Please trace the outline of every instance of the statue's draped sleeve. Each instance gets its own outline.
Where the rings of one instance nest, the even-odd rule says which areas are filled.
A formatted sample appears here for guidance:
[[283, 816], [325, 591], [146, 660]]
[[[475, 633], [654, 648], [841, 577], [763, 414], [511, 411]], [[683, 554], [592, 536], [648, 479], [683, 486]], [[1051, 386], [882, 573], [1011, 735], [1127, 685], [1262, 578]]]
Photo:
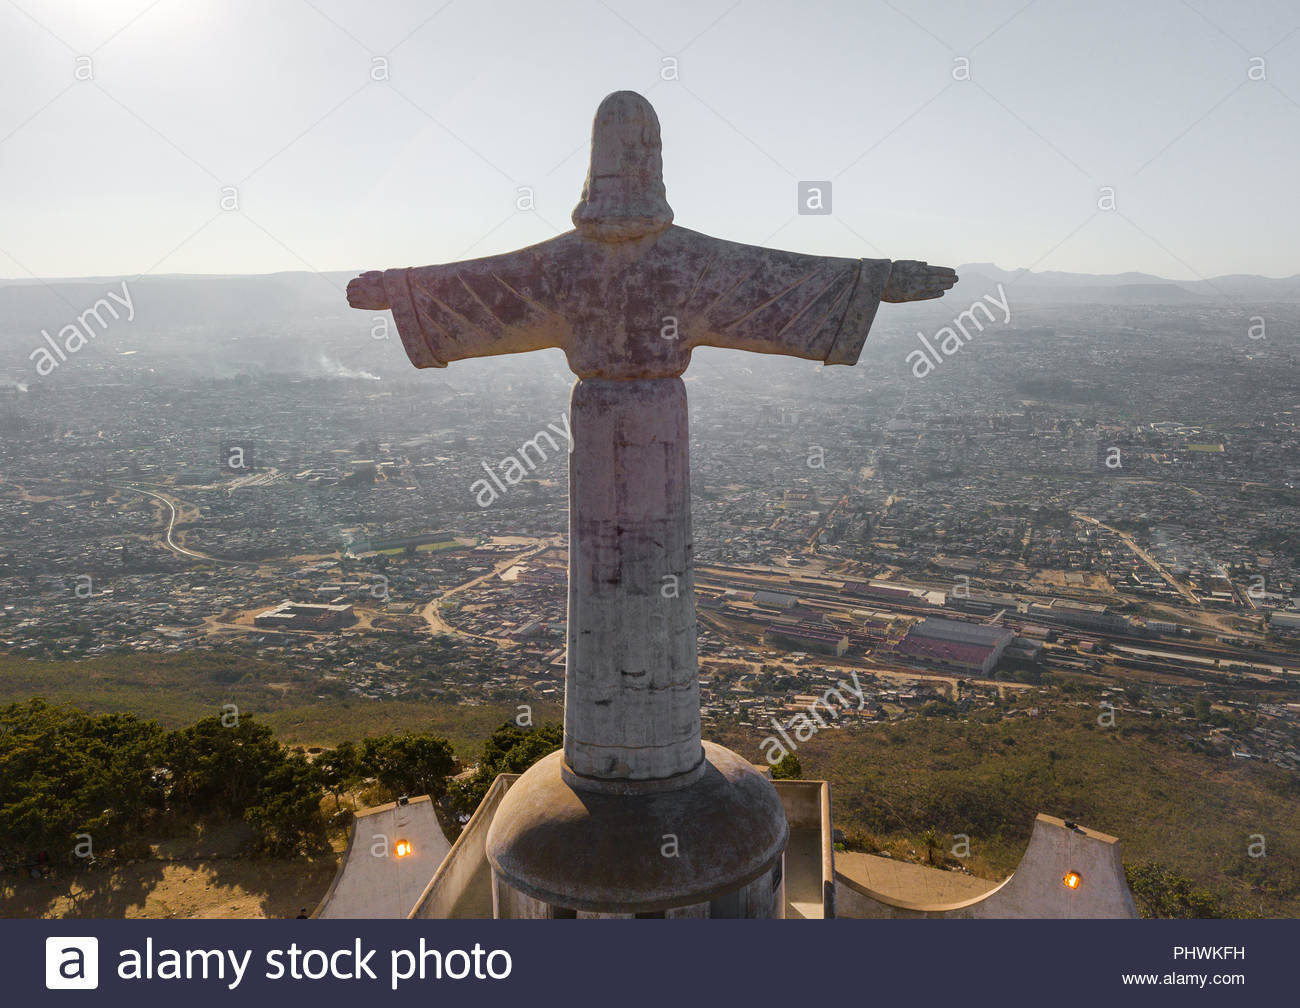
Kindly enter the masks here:
[[682, 310], [691, 344], [799, 357], [831, 364], [856, 364], [890, 275], [891, 260], [815, 256], [729, 242], [692, 233], [691, 252], [693, 281], [689, 282]]
[[450, 264], [385, 270], [383, 276], [384, 287], [402, 342], [412, 362], [418, 367], [445, 367], [450, 361], [564, 346], [568, 329], [559, 313], [553, 289], [554, 267], [548, 242], [506, 254]]

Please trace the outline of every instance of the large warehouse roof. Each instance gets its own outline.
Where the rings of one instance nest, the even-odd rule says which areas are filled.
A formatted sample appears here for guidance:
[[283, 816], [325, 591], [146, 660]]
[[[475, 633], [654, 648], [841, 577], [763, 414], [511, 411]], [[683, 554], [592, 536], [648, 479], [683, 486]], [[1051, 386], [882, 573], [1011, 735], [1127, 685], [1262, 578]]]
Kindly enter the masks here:
[[936, 618], [927, 618], [911, 629], [909, 634], [933, 640], [979, 645], [989, 647], [1009, 642], [1014, 635], [1011, 631], [999, 626], [989, 626]]

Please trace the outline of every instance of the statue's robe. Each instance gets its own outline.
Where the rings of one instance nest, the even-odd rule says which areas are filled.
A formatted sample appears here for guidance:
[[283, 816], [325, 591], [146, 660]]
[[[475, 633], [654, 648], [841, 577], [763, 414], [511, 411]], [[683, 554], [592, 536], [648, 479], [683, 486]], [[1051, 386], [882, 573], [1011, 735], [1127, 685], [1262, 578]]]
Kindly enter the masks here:
[[564, 349], [571, 370], [581, 378], [627, 379], [677, 377], [687, 368], [693, 347], [710, 346], [852, 365], [857, 361], [890, 274], [891, 261], [815, 256], [724, 241], [674, 225], [656, 234], [622, 243], [593, 242], [575, 231], [515, 252], [457, 263], [384, 271], [384, 286], [404, 347], [416, 367], [443, 367], [455, 360], [552, 348]]

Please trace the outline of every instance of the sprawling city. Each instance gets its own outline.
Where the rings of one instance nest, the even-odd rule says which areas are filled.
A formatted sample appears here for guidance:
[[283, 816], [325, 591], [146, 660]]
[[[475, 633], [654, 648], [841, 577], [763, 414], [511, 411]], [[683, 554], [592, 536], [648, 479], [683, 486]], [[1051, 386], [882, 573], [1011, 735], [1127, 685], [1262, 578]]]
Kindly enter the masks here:
[[[911, 717], [935, 701], [965, 714], [1001, 703], [1004, 717], [1034, 712], [1041, 685], [1083, 684], [1131, 718], [1175, 718], [1189, 745], [1300, 771], [1300, 453], [1297, 311], [1287, 304], [1266, 338], [1253, 339], [1237, 306], [1025, 306], [1010, 325], [986, 326], [960, 354], [920, 379], [910, 372], [906, 331], [886, 332], [854, 371], [701, 352], [689, 389], [704, 721], [767, 737], [852, 669], [868, 687], [845, 721], [864, 727]], [[314, 669], [318, 696], [521, 703], [561, 699], [564, 674], [567, 451], [566, 383], [556, 360], [542, 377], [515, 366], [448, 381], [373, 374], [365, 352], [382, 346], [363, 325], [355, 335], [354, 369], [268, 374], [235, 358], [229, 378], [165, 380], [128, 346], [83, 357], [71, 374], [10, 383], [2, 396], [0, 644], [10, 655], [67, 661], [118, 653], [219, 649]]]

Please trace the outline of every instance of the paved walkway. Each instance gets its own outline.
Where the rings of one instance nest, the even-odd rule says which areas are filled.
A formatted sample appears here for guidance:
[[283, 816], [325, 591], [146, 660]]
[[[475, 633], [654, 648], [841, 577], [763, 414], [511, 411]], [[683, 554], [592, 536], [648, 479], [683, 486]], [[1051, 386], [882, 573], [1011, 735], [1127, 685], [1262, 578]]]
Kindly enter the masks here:
[[835, 852], [835, 865], [837, 872], [888, 899], [923, 904], [947, 904], [969, 900], [989, 892], [1000, 883], [955, 872], [857, 852]]
[[[429, 797], [412, 798], [406, 806], [391, 804], [360, 812], [354, 822], [347, 854], [329, 891], [314, 914], [320, 918], [373, 919], [403, 919], [408, 915], [451, 847], [438, 823]], [[396, 850], [399, 842], [410, 843], [409, 853], [399, 857]]]

